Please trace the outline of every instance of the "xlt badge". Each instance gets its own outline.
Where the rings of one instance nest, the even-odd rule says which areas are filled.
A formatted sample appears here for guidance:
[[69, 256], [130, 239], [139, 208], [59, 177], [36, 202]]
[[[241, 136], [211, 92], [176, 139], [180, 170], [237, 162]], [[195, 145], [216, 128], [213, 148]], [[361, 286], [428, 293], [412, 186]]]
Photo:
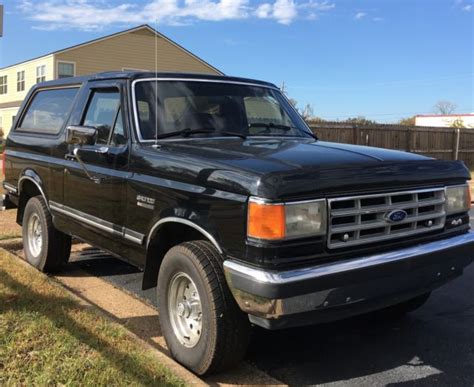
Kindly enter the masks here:
[[137, 206], [153, 210], [154, 208], [155, 200], [154, 198], [150, 198], [142, 195], [137, 195], [136, 200], [137, 198]]

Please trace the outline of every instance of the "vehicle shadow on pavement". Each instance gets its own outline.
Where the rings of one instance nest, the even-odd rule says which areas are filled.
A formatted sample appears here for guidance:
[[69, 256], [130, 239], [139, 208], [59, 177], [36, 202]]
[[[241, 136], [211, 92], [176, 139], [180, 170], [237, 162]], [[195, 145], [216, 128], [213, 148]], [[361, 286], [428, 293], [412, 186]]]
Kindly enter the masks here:
[[[268, 331], [261, 329], [256, 329], [248, 356], [250, 362], [281, 380], [292, 385], [302, 385], [332, 383], [339, 385], [394, 385], [405, 384], [425, 386], [439, 385], [460, 386], [467, 385], [474, 380], [474, 367], [473, 358], [474, 340], [472, 334], [460, 332], [462, 326], [471, 321], [474, 314], [474, 304], [470, 307], [426, 317], [423, 313], [417, 313], [393, 321], [374, 313], [328, 324], [277, 331]], [[456, 353], [452, 355], [450, 353], [453, 340], [456, 344]]]
[[[333, 323], [271, 332], [255, 327], [249, 353], [246, 360], [257, 368], [284, 382], [293, 385], [321, 384], [334, 382], [339, 384], [380, 384], [401, 383], [466, 385], [468, 380], [474, 380], [474, 338], [474, 327], [466, 328], [472, 325], [473, 304], [470, 278], [474, 278], [474, 269], [468, 269], [464, 276], [436, 292], [422, 309], [403, 319], [391, 321], [375, 313]], [[93, 276], [98, 277], [152, 305], [156, 305], [155, 290], [141, 291], [141, 271], [115, 258], [94, 259], [94, 250], [87, 250], [85, 254], [75, 255], [70, 267], [76, 266]], [[156, 327], [156, 317], [147, 315], [122, 321], [134, 332], [149, 342], [149, 338], [155, 336], [144, 326]], [[219, 381], [228, 379], [220, 376]]]

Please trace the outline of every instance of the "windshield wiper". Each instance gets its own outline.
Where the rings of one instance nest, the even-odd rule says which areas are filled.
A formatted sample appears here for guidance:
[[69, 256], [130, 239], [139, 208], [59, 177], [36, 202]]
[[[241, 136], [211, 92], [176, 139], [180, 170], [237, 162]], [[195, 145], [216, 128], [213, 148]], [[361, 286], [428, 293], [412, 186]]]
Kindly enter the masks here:
[[288, 131], [294, 129], [298, 130], [300, 132], [306, 133], [316, 140], [318, 140], [318, 137], [313, 133], [303, 130], [300, 129], [296, 127], [286, 125], [270, 123], [252, 123], [248, 125], [249, 128], [256, 127], [256, 128], [260, 127], [270, 129], [274, 128], [279, 129], [283, 129], [281, 130]]
[[294, 129], [298, 129], [296, 128], [291, 126], [279, 124], [271, 123], [265, 123], [261, 122], [263, 123], [251, 123], [247, 126], [250, 128], [254, 127], [255, 128], [264, 127], [262, 128], [273, 129], [279, 129], [287, 131]]
[[242, 138], [242, 139], [246, 139], [248, 137], [242, 133], [230, 131], [220, 131], [219, 134], [222, 134], [230, 136], [236, 136]]
[[181, 130], [168, 133], [160, 134], [156, 136], [156, 139], [163, 139], [177, 136], [188, 137], [191, 135], [196, 134], [201, 134], [212, 133], [216, 131], [216, 129], [214, 128], [204, 128], [194, 129], [186, 128]]
[[215, 128], [202, 128], [194, 129], [186, 128], [181, 130], [168, 133], [161, 134], [156, 137], [158, 139], [163, 139], [177, 136], [188, 137], [194, 134], [202, 134], [213, 133], [225, 135], [230, 136], [234, 136], [246, 139], [245, 135], [241, 133], [230, 131], [219, 131]]

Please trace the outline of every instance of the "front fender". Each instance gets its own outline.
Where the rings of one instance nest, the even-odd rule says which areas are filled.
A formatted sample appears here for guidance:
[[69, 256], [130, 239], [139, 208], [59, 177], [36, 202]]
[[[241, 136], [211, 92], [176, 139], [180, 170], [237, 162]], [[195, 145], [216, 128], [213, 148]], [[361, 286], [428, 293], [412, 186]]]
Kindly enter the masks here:
[[203, 227], [189, 219], [181, 218], [174, 216], [170, 216], [161, 219], [157, 222], [155, 224], [152, 228], [147, 239], [147, 249], [150, 242], [156, 235], [159, 231], [161, 227], [168, 223], [179, 223], [193, 228], [198, 231], [211, 242], [218, 251], [223, 255], [223, 250], [218, 242], [216, 237], [209, 231]]

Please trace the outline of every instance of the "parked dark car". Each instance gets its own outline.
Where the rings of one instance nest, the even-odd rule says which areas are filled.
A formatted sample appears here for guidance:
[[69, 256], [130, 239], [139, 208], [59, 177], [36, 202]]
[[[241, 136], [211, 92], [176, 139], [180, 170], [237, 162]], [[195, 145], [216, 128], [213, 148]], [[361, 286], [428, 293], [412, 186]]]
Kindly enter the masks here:
[[406, 313], [424, 304], [432, 290], [461, 275], [474, 256], [474, 233], [469, 231], [470, 196], [467, 181], [471, 176], [462, 162], [443, 161], [397, 151], [319, 141], [277, 87], [269, 83], [247, 79], [207, 75], [118, 72], [39, 83], [28, 93], [8, 137], [6, 149], [5, 207], [18, 207], [17, 222], [23, 226], [24, 254], [28, 262], [44, 272], [54, 272], [69, 260], [72, 236], [130, 262], [143, 270], [143, 289], [157, 287], [161, 326], [172, 356], [199, 375], [228, 368], [243, 358], [248, 344], [251, 325], [277, 329], [335, 320], [380, 309]]

